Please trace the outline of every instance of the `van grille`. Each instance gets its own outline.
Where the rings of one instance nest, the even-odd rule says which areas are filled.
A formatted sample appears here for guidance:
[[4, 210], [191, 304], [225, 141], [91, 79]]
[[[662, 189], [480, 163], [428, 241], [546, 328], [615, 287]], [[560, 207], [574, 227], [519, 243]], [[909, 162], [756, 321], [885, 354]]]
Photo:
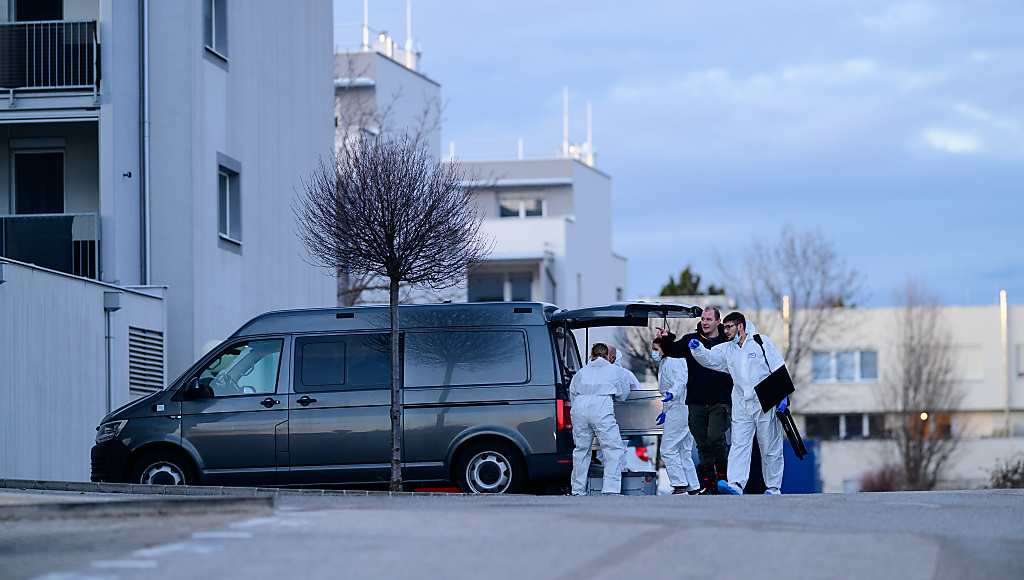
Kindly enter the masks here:
[[133, 400], [163, 388], [165, 382], [164, 375], [164, 340], [162, 332], [133, 327], [129, 327], [129, 381], [130, 395]]

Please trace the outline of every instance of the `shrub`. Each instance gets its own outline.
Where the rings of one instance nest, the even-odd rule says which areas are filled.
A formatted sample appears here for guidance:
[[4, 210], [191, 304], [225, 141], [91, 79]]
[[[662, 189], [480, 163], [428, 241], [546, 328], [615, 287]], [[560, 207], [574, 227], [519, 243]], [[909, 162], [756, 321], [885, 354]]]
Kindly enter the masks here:
[[1002, 464], [998, 465], [991, 471], [989, 487], [997, 489], [1018, 488], [1024, 488], [1024, 454], [1018, 454]]
[[875, 471], [866, 473], [862, 476], [860, 484], [860, 491], [865, 492], [873, 492], [894, 491], [898, 488], [896, 470], [889, 466], [885, 466]]

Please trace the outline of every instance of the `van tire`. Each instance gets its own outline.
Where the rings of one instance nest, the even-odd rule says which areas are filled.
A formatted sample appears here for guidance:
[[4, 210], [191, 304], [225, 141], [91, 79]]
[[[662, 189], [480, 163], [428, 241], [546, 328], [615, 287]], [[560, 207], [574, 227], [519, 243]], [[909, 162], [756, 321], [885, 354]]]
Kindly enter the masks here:
[[172, 485], [194, 485], [199, 482], [190, 460], [180, 453], [169, 451], [156, 451], [145, 455], [136, 463], [131, 473], [130, 483], [137, 484]]
[[524, 489], [526, 482], [526, 473], [525, 464], [518, 450], [505, 443], [499, 441], [487, 440], [472, 444], [460, 454], [455, 473], [456, 484], [463, 493], [481, 494], [488, 493], [519, 493]]

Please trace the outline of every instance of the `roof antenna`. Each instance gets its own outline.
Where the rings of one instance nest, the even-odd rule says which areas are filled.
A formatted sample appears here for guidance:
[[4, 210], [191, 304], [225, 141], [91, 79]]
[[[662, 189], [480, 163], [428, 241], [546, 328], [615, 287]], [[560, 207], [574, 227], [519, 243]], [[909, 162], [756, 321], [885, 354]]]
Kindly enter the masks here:
[[563, 142], [562, 151], [563, 157], [569, 157], [569, 116], [568, 107], [569, 95], [568, 86], [564, 86], [563, 93]]

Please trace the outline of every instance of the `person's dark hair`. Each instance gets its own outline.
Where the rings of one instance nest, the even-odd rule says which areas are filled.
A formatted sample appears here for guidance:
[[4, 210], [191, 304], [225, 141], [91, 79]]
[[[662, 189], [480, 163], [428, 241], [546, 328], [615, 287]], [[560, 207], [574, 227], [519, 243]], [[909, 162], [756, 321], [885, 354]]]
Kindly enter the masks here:
[[721, 320], [721, 313], [719, 308], [715, 306], [711, 306], [704, 308], [702, 311], [702, 315], [709, 310], [711, 310], [714, 312], [716, 321], [717, 320]]
[[659, 346], [663, 350], [665, 349], [665, 345], [669, 344], [673, 341], [667, 336], [665, 337], [658, 337], [654, 338], [652, 342], [652, 346], [655, 345]]
[[723, 322], [726, 323], [736, 322], [745, 326], [745, 317], [739, 312], [734, 311], [726, 316]]
[[592, 345], [591, 354], [592, 359], [599, 357], [604, 358], [607, 360], [609, 355], [609, 351], [607, 345], [603, 343], [596, 343]]

